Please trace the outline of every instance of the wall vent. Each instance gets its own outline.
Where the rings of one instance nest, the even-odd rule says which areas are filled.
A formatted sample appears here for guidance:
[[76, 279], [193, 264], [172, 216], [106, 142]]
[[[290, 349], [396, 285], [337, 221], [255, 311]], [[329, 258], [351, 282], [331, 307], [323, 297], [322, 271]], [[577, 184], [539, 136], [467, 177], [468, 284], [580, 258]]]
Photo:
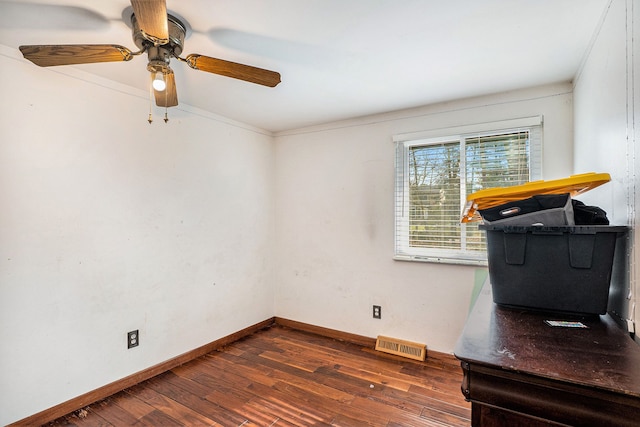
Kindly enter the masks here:
[[378, 336], [375, 349], [379, 351], [396, 355], [420, 361], [424, 361], [426, 357], [426, 345], [384, 336]]

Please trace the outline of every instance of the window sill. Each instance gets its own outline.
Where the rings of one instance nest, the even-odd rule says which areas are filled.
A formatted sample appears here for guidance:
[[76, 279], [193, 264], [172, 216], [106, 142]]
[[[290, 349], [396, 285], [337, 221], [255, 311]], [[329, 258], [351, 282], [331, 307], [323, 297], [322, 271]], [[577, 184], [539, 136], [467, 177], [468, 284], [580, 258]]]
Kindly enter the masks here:
[[394, 260], [399, 261], [419, 262], [430, 263], [449, 264], [458, 265], [481, 266], [486, 267], [488, 264], [486, 259], [474, 259], [452, 258], [432, 256], [422, 256], [416, 255], [412, 256], [408, 255], [397, 255], [393, 257]]

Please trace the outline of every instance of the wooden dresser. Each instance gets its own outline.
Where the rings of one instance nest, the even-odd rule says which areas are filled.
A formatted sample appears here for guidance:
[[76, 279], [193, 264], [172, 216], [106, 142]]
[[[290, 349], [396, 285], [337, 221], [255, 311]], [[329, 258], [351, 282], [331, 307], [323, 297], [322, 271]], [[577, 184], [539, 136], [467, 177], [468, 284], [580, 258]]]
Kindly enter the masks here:
[[[461, 392], [472, 402], [472, 426], [538, 426], [561, 425], [584, 426], [640, 426], [640, 347], [614, 321], [609, 315], [587, 317], [578, 319], [501, 307], [493, 303], [490, 286], [487, 281], [480, 293], [455, 349], [455, 355], [461, 362], [464, 375]], [[589, 328], [551, 327], [544, 320], [579, 320]]]

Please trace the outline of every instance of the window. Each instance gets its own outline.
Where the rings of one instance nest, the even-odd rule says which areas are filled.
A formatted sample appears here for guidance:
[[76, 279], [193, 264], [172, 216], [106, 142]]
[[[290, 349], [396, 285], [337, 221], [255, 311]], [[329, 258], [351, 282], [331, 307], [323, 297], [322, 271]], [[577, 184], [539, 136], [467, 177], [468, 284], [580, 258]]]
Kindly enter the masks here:
[[[541, 117], [537, 117], [476, 126], [451, 129], [452, 134], [444, 135], [444, 131], [438, 131], [442, 136], [435, 136], [430, 132], [396, 137], [396, 148], [395, 259], [482, 264], [486, 263], [486, 247], [484, 234], [475, 223], [461, 224], [460, 217], [468, 194], [487, 188], [517, 185], [541, 178]], [[485, 130], [493, 125], [499, 130]], [[518, 127], [505, 127], [511, 124]], [[452, 133], [457, 130], [465, 132]]]

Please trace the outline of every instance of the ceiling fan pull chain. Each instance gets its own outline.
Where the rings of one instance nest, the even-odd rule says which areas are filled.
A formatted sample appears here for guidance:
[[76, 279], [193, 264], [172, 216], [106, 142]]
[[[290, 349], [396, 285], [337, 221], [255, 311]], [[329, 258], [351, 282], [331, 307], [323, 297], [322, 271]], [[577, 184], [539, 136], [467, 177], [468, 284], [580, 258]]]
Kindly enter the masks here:
[[168, 106], [167, 108], [168, 102], [167, 103], [168, 94], [169, 90], [166, 90], [165, 93], [165, 113], [164, 122], [166, 123], [169, 121], [168, 116]]
[[150, 76], [149, 95], [149, 107], [148, 124], [152, 124], [153, 120], [152, 118], [153, 98], [153, 80], [154, 76], [150, 72]]

